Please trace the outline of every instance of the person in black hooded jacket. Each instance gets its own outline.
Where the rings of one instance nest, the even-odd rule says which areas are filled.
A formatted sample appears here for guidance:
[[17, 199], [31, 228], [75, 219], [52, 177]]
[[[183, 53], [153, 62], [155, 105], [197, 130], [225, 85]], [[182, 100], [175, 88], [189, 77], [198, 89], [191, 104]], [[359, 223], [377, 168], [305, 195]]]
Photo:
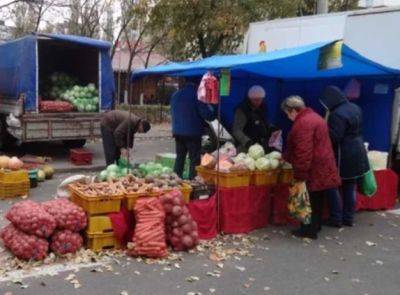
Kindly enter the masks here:
[[342, 181], [341, 191], [342, 191], [343, 202], [340, 201], [340, 193], [336, 190], [331, 191], [330, 204], [330, 218], [328, 225], [339, 227], [342, 225], [351, 226], [353, 225], [356, 197], [356, 189], [357, 179], [361, 177], [369, 171], [369, 164], [362, 134], [362, 110], [356, 104], [349, 102], [343, 93], [338, 87], [332, 86], [328, 86], [325, 90], [322, 96], [321, 102], [329, 112], [328, 123], [330, 135], [338, 167]]

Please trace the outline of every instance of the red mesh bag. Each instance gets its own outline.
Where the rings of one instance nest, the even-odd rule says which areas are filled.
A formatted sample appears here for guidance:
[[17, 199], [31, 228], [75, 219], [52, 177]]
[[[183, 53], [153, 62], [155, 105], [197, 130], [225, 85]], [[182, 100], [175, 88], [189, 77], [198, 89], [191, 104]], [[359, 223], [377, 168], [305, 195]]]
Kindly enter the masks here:
[[194, 221], [185, 203], [181, 192], [177, 190], [173, 190], [173, 191], [162, 196], [160, 198], [167, 216], [166, 219], [166, 225], [167, 239], [175, 251], [180, 251], [192, 249], [198, 244], [198, 227], [196, 221]]
[[14, 225], [10, 224], [1, 230], [0, 237], [4, 244], [4, 246], [10, 250], [14, 256], [20, 259], [27, 260], [33, 259], [36, 260], [43, 260], [47, 256], [48, 248], [48, 243], [45, 239], [39, 238], [34, 235], [29, 235], [19, 230], [18, 230]]
[[165, 228], [165, 213], [162, 205], [159, 199], [154, 197], [150, 197], [148, 198], [140, 198], [136, 203], [134, 211], [136, 220], [135, 232], [132, 240], [133, 242], [133, 247], [127, 251], [130, 256], [144, 256], [152, 258], [161, 258], [167, 256], [168, 254], [166, 243]]
[[53, 235], [51, 239], [51, 243], [50, 247], [53, 252], [59, 255], [63, 255], [69, 253], [74, 253], [78, 251], [82, 246], [83, 244], [83, 240], [80, 234], [69, 230], [60, 230], [62, 231], [58, 231], [54, 234]]
[[66, 229], [74, 232], [78, 232], [82, 230], [86, 227], [87, 223], [87, 218], [85, 213], [82, 208], [73, 203], [67, 199], [63, 198], [52, 200], [42, 203], [43, 208], [51, 215], [55, 218], [57, 225], [57, 229]]
[[47, 213], [41, 204], [29, 200], [15, 203], [6, 214], [6, 218], [16, 227], [22, 231], [28, 234], [32, 234], [37, 236], [46, 238], [50, 236], [53, 232], [56, 227], [56, 221], [53, 216]]
[[71, 112], [74, 108], [74, 107], [71, 103], [64, 101], [40, 101], [39, 104], [39, 108], [40, 112], [46, 113], [61, 112]]

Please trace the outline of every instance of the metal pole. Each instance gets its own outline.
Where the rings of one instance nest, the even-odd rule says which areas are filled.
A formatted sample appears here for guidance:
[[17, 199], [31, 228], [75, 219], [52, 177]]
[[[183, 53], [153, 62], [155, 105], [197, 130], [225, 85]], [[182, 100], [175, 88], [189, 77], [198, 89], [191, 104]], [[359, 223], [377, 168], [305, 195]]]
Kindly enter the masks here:
[[220, 192], [219, 188], [220, 176], [219, 161], [220, 163], [220, 147], [221, 127], [221, 123], [220, 125], [221, 119], [221, 97], [219, 93], [218, 109], [217, 112], [217, 118], [218, 122], [217, 127], [217, 182], [216, 187], [217, 207], [217, 232], [220, 232]]
[[317, 14], [327, 14], [329, 9], [328, 8], [328, 0], [318, 0], [317, 3]]

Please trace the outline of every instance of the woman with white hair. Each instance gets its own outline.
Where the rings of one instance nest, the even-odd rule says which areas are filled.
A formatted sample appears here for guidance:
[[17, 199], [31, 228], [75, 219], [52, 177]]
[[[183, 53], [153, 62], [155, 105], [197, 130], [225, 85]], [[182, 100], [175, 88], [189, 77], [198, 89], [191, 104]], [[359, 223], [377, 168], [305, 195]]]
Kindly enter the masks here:
[[302, 225], [300, 229], [294, 231], [293, 234], [298, 237], [316, 239], [321, 228], [322, 214], [324, 202], [330, 189], [337, 188], [340, 184], [340, 180], [329, 135], [328, 126], [324, 119], [311, 109], [306, 107], [301, 97], [297, 96], [291, 96], [284, 100], [281, 106], [282, 110], [293, 123], [293, 125], [288, 135], [287, 144], [284, 155], [284, 159], [293, 165], [294, 178], [296, 182], [304, 182], [310, 195], [311, 211], [311, 224], [306, 225]]
[[267, 108], [265, 102], [266, 93], [263, 87], [258, 85], [253, 85], [248, 91], [247, 97], [237, 108], [235, 112], [232, 131], [237, 147], [240, 152], [247, 152], [250, 146], [256, 143], [260, 144], [267, 153], [271, 150], [268, 143], [273, 132], [278, 129], [269, 123], [267, 119]]

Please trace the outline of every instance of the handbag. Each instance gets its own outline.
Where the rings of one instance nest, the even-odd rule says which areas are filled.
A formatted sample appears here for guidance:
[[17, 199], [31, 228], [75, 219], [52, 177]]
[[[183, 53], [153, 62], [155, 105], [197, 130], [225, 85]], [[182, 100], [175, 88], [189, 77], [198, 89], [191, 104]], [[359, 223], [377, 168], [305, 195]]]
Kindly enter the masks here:
[[307, 190], [305, 182], [295, 182], [289, 189], [288, 209], [290, 216], [298, 220], [306, 225], [311, 223], [311, 206], [309, 198], [309, 194]]
[[359, 192], [365, 196], [370, 197], [371, 197], [376, 194], [377, 189], [377, 185], [374, 173], [372, 169], [371, 168], [368, 172], [358, 179], [358, 188]]

